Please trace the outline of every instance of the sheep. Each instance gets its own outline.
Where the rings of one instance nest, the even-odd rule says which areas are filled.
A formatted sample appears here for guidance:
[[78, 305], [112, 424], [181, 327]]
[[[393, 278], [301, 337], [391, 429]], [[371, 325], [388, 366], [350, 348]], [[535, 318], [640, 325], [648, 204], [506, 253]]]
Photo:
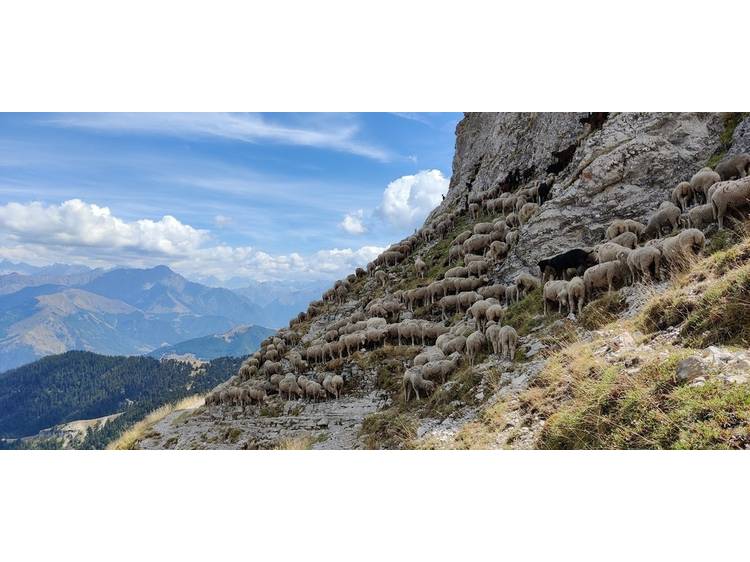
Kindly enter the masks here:
[[490, 245], [489, 250], [487, 254], [490, 259], [497, 261], [504, 257], [507, 253], [508, 249], [507, 243], [500, 241], [493, 241]]
[[690, 182], [684, 181], [679, 183], [672, 191], [671, 198], [672, 203], [680, 207], [683, 212], [687, 210], [690, 202], [694, 198], [693, 189]]
[[419, 392], [420, 389], [428, 395], [434, 390], [435, 386], [433, 382], [423, 378], [420, 367], [411, 367], [404, 373], [402, 381], [402, 386], [404, 393], [404, 398], [405, 402], [409, 402], [412, 390], [416, 396], [417, 400], [421, 399]]
[[281, 380], [283, 380], [284, 376], [283, 375], [279, 373], [274, 373], [276, 374], [271, 375], [269, 379], [269, 381], [272, 387], [277, 391], [279, 391], [279, 387]]
[[638, 237], [635, 233], [631, 232], [623, 232], [623, 233], [611, 239], [610, 242], [630, 249], [634, 249], [637, 245], [638, 241]]
[[242, 389], [234, 387], [236, 388], [230, 388], [226, 390], [221, 392], [220, 397], [223, 404], [233, 406], [242, 405]]
[[694, 197], [696, 197], [700, 194], [703, 200], [706, 204], [710, 203], [708, 196], [708, 191], [710, 187], [722, 180], [721, 176], [710, 168], [708, 167], [702, 169], [691, 177], [690, 182], [692, 192]]
[[606, 237], [610, 240], [619, 235], [625, 232], [634, 232], [639, 238], [647, 226], [631, 219], [616, 219], [606, 231]]
[[427, 363], [439, 361], [445, 359], [445, 355], [439, 347], [435, 346], [436, 347], [429, 347], [422, 351], [414, 358], [413, 363], [414, 366], [421, 366]]
[[536, 277], [528, 273], [522, 272], [516, 279], [516, 286], [518, 289], [517, 299], [529, 292], [541, 286], [540, 280]]
[[508, 211], [512, 212], [515, 207], [518, 197], [510, 195], [502, 199], [502, 212], [504, 215], [508, 215]]
[[493, 321], [488, 323], [485, 333], [486, 337], [489, 342], [492, 349], [493, 354], [498, 355], [501, 349], [502, 349], [501, 345], [500, 334], [502, 329], [501, 325]]
[[466, 350], [471, 366], [475, 365], [474, 364], [475, 357], [482, 351], [486, 344], [486, 340], [484, 336], [479, 330], [469, 335], [466, 339]]
[[402, 338], [411, 341], [411, 345], [415, 345], [415, 338], [421, 338], [421, 325], [415, 320], [405, 320], [399, 324], [398, 333], [398, 344], [400, 347]]
[[264, 375], [279, 374], [283, 372], [283, 365], [279, 362], [270, 362], [266, 361], [263, 365], [261, 369]]
[[243, 407], [243, 411], [246, 405], [250, 405], [254, 403], [259, 404], [259, 405], [266, 401], [267, 398], [266, 391], [262, 388], [254, 386], [247, 389], [242, 390], [241, 398]]
[[208, 409], [212, 406], [221, 406], [220, 392], [212, 392], [207, 395], [204, 400], [204, 404]]
[[[652, 278], [661, 279], [661, 252], [656, 246], [646, 246], [637, 248], [624, 256], [634, 282], [638, 278], [642, 279], [646, 276], [649, 280]], [[651, 272], [653, 267], [653, 276]]]
[[440, 349], [445, 355], [449, 355], [455, 352], [462, 352], [466, 345], [466, 337], [461, 335], [457, 335], [447, 339], [439, 344]]
[[568, 282], [567, 289], [569, 311], [572, 313], [575, 311], [577, 302], [578, 314], [581, 314], [585, 299], [585, 285], [583, 280], [580, 276], [575, 276]]
[[595, 253], [598, 259], [597, 260], [599, 264], [617, 260], [617, 255], [620, 251], [629, 249], [612, 242], [606, 242], [595, 247]]
[[444, 274], [444, 278], [465, 278], [469, 276], [469, 270], [465, 267], [453, 267], [453, 268], [446, 270]]
[[316, 381], [308, 381], [305, 388], [304, 387], [305, 394], [308, 399], [314, 399], [316, 402], [320, 399], [327, 399], [327, 394], [321, 384]]
[[446, 312], [456, 310], [458, 303], [458, 299], [457, 295], [448, 295], [441, 298], [437, 303], [441, 310], [443, 320], [447, 320], [447, 316]]
[[473, 235], [473, 232], [469, 230], [466, 230], [457, 235], [452, 242], [452, 246], [460, 246]]
[[472, 218], [472, 219], [476, 220], [479, 214], [480, 210], [480, 205], [476, 203], [471, 203], [469, 206], [469, 211]]
[[517, 228], [521, 226], [521, 224], [518, 215], [515, 213], [509, 213], [505, 218], [506, 224], [511, 227], [513, 228]]
[[583, 279], [585, 287], [585, 294], [587, 299], [591, 300], [594, 289], [606, 287], [610, 293], [614, 286], [616, 281], [623, 281], [626, 277], [627, 273], [626, 268], [620, 261], [611, 261], [588, 268], [584, 273]]
[[388, 280], [388, 275], [382, 270], [377, 270], [374, 274], [375, 279], [381, 286], [385, 288]]
[[549, 258], [539, 260], [538, 265], [542, 273], [546, 278], [546, 273], [553, 272], [553, 278], [564, 278], [566, 270], [570, 268], [583, 268], [596, 263], [595, 253], [584, 248], [575, 248]]
[[519, 298], [519, 292], [517, 286], [515, 284], [505, 287], [505, 304], [509, 305], [514, 302], [518, 302]]
[[448, 265], [452, 265], [460, 260], [464, 253], [462, 245], [454, 245], [449, 248], [448, 255]]
[[439, 295], [441, 297], [445, 295], [445, 284], [444, 280], [440, 280], [432, 283], [427, 287], [427, 292], [430, 298], [430, 304], [434, 304], [435, 300]]
[[279, 392], [283, 398], [285, 393], [290, 401], [292, 398], [292, 394], [294, 394], [301, 398], [303, 394], [302, 391], [293, 375], [286, 375], [279, 383]]
[[728, 210], [736, 210], [747, 207], [750, 197], [750, 177], [745, 179], [732, 181], [724, 181], [716, 184], [710, 189], [715, 189], [710, 198], [714, 217], [718, 222], [719, 230], [723, 229], [723, 225], [724, 217]]
[[422, 331], [423, 345], [425, 340], [435, 340], [441, 335], [447, 332], [448, 328], [442, 324], [438, 324], [429, 322], [425, 322], [422, 327]]
[[466, 291], [458, 294], [457, 297], [457, 308], [459, 313], [463, 313], [464, 310], [468, 310], [475, 302], [482, 299], [481, 295], [474, 291]]
[[467, 266], [472, 263], [478, 261], [485, 261], [485, 258], [483, 256], [472, 254], [467, 254], [463, 256], [464, 266]]
[[739, 154], [721, 161], [714, 169], [719, 175], [723, 181], [729, 180], [735, 178], [745, 178], [750, 172], [750, 154], [743, 153], [745, 154]]
[[441, 383], [445, 383], [450, 374], [456, 370], [460, 364], [461, 358], [462, 357], [460, 353], [456, 352], [450, 355], [447, 359], [441, 359], [427, 362], [422, 368], [422, 373], [423, 377], [433, 381], [439, 379]]
[[513, 327], [507, 325], [502, 327], [499, 332], [499, 339], [501, 347], [501, 358], [507, 356], [510, 361], [513, 361], [515, 356], [518, 339], [518, 335], [516, 331]]
[[423, 279], [427, 270], [427, 264], [418, 256], [415, 260], [414, 265], [417, 276]]
[[543, 299], [544, 303], [543, 310], [545, 317], [547, 314], [547, 310], [548, 300], [558, 304], [558, 313], [562, 313], [562, 305], [568, 305], [568, 295], [567, 290], [568, 282], [563, 280], [551, 280], [546, 282], [543, 288]]
[[489, 269], [489, 264], [485, 259], [480, 261], [474, 261], [468, 264], [467, 269], [470, 276], [479, 277], [487, 273]]
[[487, 322], [493, 321], [496, 322], [500, 322], [504, 314], [505, 310], [500, 304], [492, 304], [485, 310], [485, 318]]
[[488, 234], [474, 234], [462, 244], [464, 254], [475, 253], [480, 253], [484, 255], [486, 249], [492, 241]]
[[511, 248], [517, 245], [519, 241], [520, 236], [518, 230], [512, 230], [506, 234], [505, 241], [509, 248]]
[[649, 219], [646, 227], [642, 233], [642, 235], [645, 239], [659, 237], [664, 226], [670, 226], [670, 232], [674, 232], [678, 224], [681, 213], [681, 209], [669, 201], [664, 203]]
[[489, 222], [481, 222], [475, 224], [473, 228], [473, 234], [478, 235], [489, 234], [493, 232], [494, 228], [494, 224]]
[[526, 224], [534, 215], [538, 213], [539, 209], [539, 204], [535, 203], [526, 203], [521, 208], [518, 214], [519, 221], [521, 225]]
[[336, 398], [340, 398], [341, 393], [343, 389], [344, 384], [344, 380], [342, 376], [335, 373], [331, 378], [330, 383], [330, 387], [331, 387]]
[[684, 215], [686, 219], [686, 224], [688, 228], [702, 228], [711, 224], [715, 221], [713, 210], [713, 207], [710, 202], [706, 204], [695, 206]]
[[480, 329], [483, 329], [484, 323], [485, 322], [487, 309], [494, 304], [488, 300], [479, 300], [472, 305], [468, 310], [469, 314], [473, 317]]
[[658, 246], [661, 251], [664, 260], [669, 266], [670, 270], [675, 271], [683, 268], [687, 260], [701, 251], [705, 244], [705, 237], [701, 230], [691, 228], [683, 231], [674, 236], [663, 239]]
[[489, 285], [478, 288], [477, 291], [483, 298], [495, 298], [501, 300], [505, 298], [505, 291], [506, 287], [501, 284], [492, 284], [494, 285]]

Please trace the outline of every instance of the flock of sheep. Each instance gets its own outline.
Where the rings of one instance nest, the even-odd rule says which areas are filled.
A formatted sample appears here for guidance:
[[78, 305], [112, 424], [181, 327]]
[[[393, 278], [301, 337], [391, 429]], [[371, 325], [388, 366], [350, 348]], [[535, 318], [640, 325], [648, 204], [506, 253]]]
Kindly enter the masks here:
[[[560, 313], [565, 306], [572, 313], [581, 311], [585, 300], [590, 300], [597, 290], [606, 289], [610, 291], [617, 285], [664, 278], [664, 272], [680, 271], [693, 256], [700, 252], [705, 244], [705, 235], [700, 229], [718, 221], [718, 229], [723, 229], [725, 217], [732, 215], [743, 221], [750, 204], [750, 154], [741, 154], [718, 163], [715, 170], [707, 167], [700, 170], [687, 181], [680, 182], [672, 191], [671, 200], [663, 202], [645, 224], [630, 219], [613, 221], [606, 232], [607, 241], [591, 249], [576, 249], [538, 262], [544, 285], [543, 291], [545, 314], [549, 305], [557, 305]], [[672, 236], [662, 237], [666, 230]], [[685, 227], [681, 232], [674, 233], [680, 227]]]
[[[549, 306], [580, 313], [586, 301], [591, 300], [597, 291], [640, 280], [661, 279], [664, 270], [676, 270], [703, 248], [706, 240], [700, 228], [716, 221], [721, 229], [728, 214], [741, 214], [750, 203], [750, 155], [744, 154], [723, 161], [713, 170], [705, 168], [675, 187], [671, 201], [664, 202], [644, 224], [631, 220], [616, 219], [606, 231], [607, 241], [593, 248], [576, 248], [538, 262], [538, 273], [523, 272], [509, 285], [490, 282], [489, 277], [519, 240], [519, 228], [533, 217], [548, 198], [555, 178], [551, 175], [511, 193], [503, 183], [484, 191], [470, 192], [459, 207], [441, 214], [413, 235], [386, 250], [364, 268], [339, 281], [273, 337], [263, 342], [259, 351], [246, 360], [228, 386], [207, 396], [206, 405], [246, 406], [264, 403], [270, 394], [316, 401], [340, 397], [345, 384], [339, 369], [355, 353], [384, 346], [418, 345], [424, 348], [406, 368], [401, 382], [405, 400], [423, 398], [448, 380], [466, 358], [472, 367], [483, 351], [514, 361], [519, 338], [514, 327], [502, 323], [507, 307], [541, 286], [546, 314]], [[468, 215], [475, 223], [453, 238], [446, 255], [448, 268], [438, 280], [423, 282], [430, 268], [424, 251], [430, 242], [445, 239], [460, 217]], [[421, 285], [411, 289], [390, 290], [402, 279], [408, 270]], [[333, 303], [350, 311], [336, 320]], [[373, 297], [376, 287], [383, 287], [383, 296]], [[483, 214], [494, 219], [479, 222]], [[687, 228], [673, 235], [679, 225]], [[354, 289], [361, 280], [364, 290]], [[662, 237], [666, 228], [671, 236]]]

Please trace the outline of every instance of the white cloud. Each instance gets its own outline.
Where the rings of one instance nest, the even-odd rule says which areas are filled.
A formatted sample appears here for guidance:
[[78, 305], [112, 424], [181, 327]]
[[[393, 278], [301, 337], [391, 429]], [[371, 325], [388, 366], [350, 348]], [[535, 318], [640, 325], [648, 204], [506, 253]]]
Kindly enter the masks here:
[[363, 223], [364, 212], [361, 208], [355, 212], [346, 214], [340, 225], [347, 233], [354, 235], [359, 235], [364, 234], [367, 230]]
[[126, 221], [113, 215], [109, 209], [75, 199], [56, 205], [10, 203], [0, 206], [0, 258], [40, 265], [58, 262], [85, 264], [94, 267], [128, 266], [133, 267], [149, 267], [164, 264], [189, 277], [204, 278], [212, 276], [222, 280], [239, 277], [257, 280], [276, 280], [301, 278], [331, 279], [344, 276], [375, 258], [384, 248], [375, 246], [322, 250], [305, 256], [295, 252], [283, 255], [273, 255], [249, 246], [234, 246], [213, 243], [209, 232], [193, 228], [168, 215], [157, 221], [148, 219]]
[[219, 214], [214, 217], [214, 223], [217, 227], [222, 228], [226, 227], [233, 222], [233, 218], [220, 214]]
[[44, 205], [38, 201], [27, 204], [11, 203], [0, 206], [0, 228], [16, 239], [39, 244], [138, 250], [163, 255], [178, 255], [194, 250], [207, 239], [208, 233], [185, 224], [167, 214], [158, 221], [147, 219], [127, 222], [112, 215], [109, 208], [86, 203], [78, 199], [72, 199], [57, 205]]
[[403, 176], [389, 183], [383, 194], [381, 204], [376, 210], [377, 214], [394, 226], [401, 228], [415, 228], [421, 226], [427, 216], [441, 201], [444, 194], [448, 191], [449, 181], [438, 169], [421, 171], [416, 174]]
[[322, 148], [348, 153], [380, 161], [389, 161], [394, 157], [388, 150], [369, 144], [356, 138], [360, 127], [348, 116], [320, 116], [315, 123], [307, 123], [296, 126], [269, 121], [265, 116], [255, 114], [213, 113], [88, 113], [66, 115], [52, 119], [46, 122], [58, 126], [114, 132], [160, 134], [179, 137], [190, 136], [222, 138], [246, 142], [266, 142]]

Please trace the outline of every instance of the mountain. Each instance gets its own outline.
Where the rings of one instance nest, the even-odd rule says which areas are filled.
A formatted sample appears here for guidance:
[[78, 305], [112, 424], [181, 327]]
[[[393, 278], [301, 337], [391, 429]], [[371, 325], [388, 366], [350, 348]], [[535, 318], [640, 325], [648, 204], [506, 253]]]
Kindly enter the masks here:
[[227, 332], [189, 340], [170, 346], [165, 346], [153, 351], [149, 355], [156, 358], [175, 356], [190, 355], [203, 360], [208, 360], [220, 357], [239, 357], [249, 355], [256, 351], [264, 339], [277, 333], [273, 330], [259, 326], [238, 326]]
[[123, 301], [146, 313], [161, 314], [187, 314], [203, 316], [221, 316], [237, 322], [243, 322], [259, 313], [259, 308], [227, 289], [209, 287], [189, 281], [165, 266], [159, 266], [149, 269], [115, 269], [97, 277], [90, 282], [80, 287], [84, 290]]
[[262, 309], [229, 290], [212, 288], [188, 281], [164, 266], [147, 269], [117, 269], [109, 271], [93, 271], [68, 276], [67, 281], [72, 283], [43, 284], [41, 279], [17, 291], [0, 296], [0, 371], [13, 368], [46, 355], [77, 349], [106, 354], [121, 355], [146, 354], [160, 347], [227, 331], [239, 325], [254, 324]]
[[96, 270], [83, 265], [73, 264], [63, 264], [57, 263], [46, 266], [35, 266], [21, 262], [16, 262], [0, 259], [0, 275], [13, 273], [32, 276], [32, 275], [51, 276], [63, 276], [85, 274]]
[[148, 357], [105, 356], [83, 351], [72, 351], [47, 357], [26, 365], [0, 374], [0, 438], [11, 439], [34, 435], [42, 430], [77, 420], [87, 420], [120, 414], [112, 423], [100, 428], [101, 435], [89, 437], [89, 446], [103, 445], [149, 411], [165, 403], [206, 391], [224, 379], [239, 366], [240, 359], [223, 358], [203, 363], [168, 360], [161, 361]]
[[[289, 352], [308, 358], [304, 393], [288, 381], [284, 396], [269, 375], [280, 370], [272, 358], [257, 356], [258, 369], [247, 367], [214, 391], [208, 406], [166, 417], [155, 432], [146, 427], [139, 448], [326, 448], [505, 449], [746, 449], [750, 447], [750, 223], [746, 194], [750, 179], [729, 180], [713, 193], [714, 205], [732, 195], [733, 222], [721, 229], [710, 214], [697, 228], [686, 228], [671, 200], [675, 187], [696, 186], [688, 216], [693, 220], [707, 190], [724, 175], [744, 176], [748, 157], [741, 156], [728, 167], [726, 157], [750, 154], [750, 114], [726, 113], [469, 113], [457, 126], [453, 173], [444, 199], [416, 232], [376, 259], [378, 274], [342, 279], [336, 299], [315, 302], [304, 316], [279, 333]], [[268, 393], [266, 403], [241, 409], [214, 402], [254, 385]], [[635, 236], [619, 239], [629, 247], [615, 248], [607, 241], [624, 231]], [[310, 380], [329, 380], [325, 401]], [[334, 385], [333, 372], [343, 377], [343, 394]], [[484, 255], [467, 260], [462, 250]], [[417, 258], [426, 265], [417, 275]], [[298, 399], [313, 389], [314, 398]]]
[[251, 282], [240, 288], [231, 289], [236, 293], [260, 309], [257, 323], [274, 328], [279, 328], [285, 326], [291, 318], [307, 308], [310, 301], [320, 298], [323, 292], [330, 285], [330, 281], [268, 281], [266, 282]]
[[104, 272], [104, 270], [98, 269], [74, 273], [62, 273], [58, 274], [48, 273], [21, 274], [16, 272], [0, 275], [0, 295], [13, 293], [27, 287], [43, 285], [49, 285], [76, 286], [88, 283]]

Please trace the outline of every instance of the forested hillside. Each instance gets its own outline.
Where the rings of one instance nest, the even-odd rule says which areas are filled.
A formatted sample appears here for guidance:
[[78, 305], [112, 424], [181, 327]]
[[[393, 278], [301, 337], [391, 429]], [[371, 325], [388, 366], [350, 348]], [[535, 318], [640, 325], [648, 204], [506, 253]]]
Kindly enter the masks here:
[[158, 360], [147, 357], [105, 356], [83, 351], [72, 351], [60, 355], [50, 356], [0, 375], [0, 438], [16, 438], [33, 435], [43, 429], [74, 420], [96, 418], [122, 412], [121, 416], [105, 425], [98, 435], [91, 434], [82, 445], [91, 447], [102, 446], [125, 428], [159, 405], [177, 400], [186, 396], [205, 392], [227, 378], [239, 365], [241, 359], [223, 358], [203, 363], [191, 363], [173, 360]]

